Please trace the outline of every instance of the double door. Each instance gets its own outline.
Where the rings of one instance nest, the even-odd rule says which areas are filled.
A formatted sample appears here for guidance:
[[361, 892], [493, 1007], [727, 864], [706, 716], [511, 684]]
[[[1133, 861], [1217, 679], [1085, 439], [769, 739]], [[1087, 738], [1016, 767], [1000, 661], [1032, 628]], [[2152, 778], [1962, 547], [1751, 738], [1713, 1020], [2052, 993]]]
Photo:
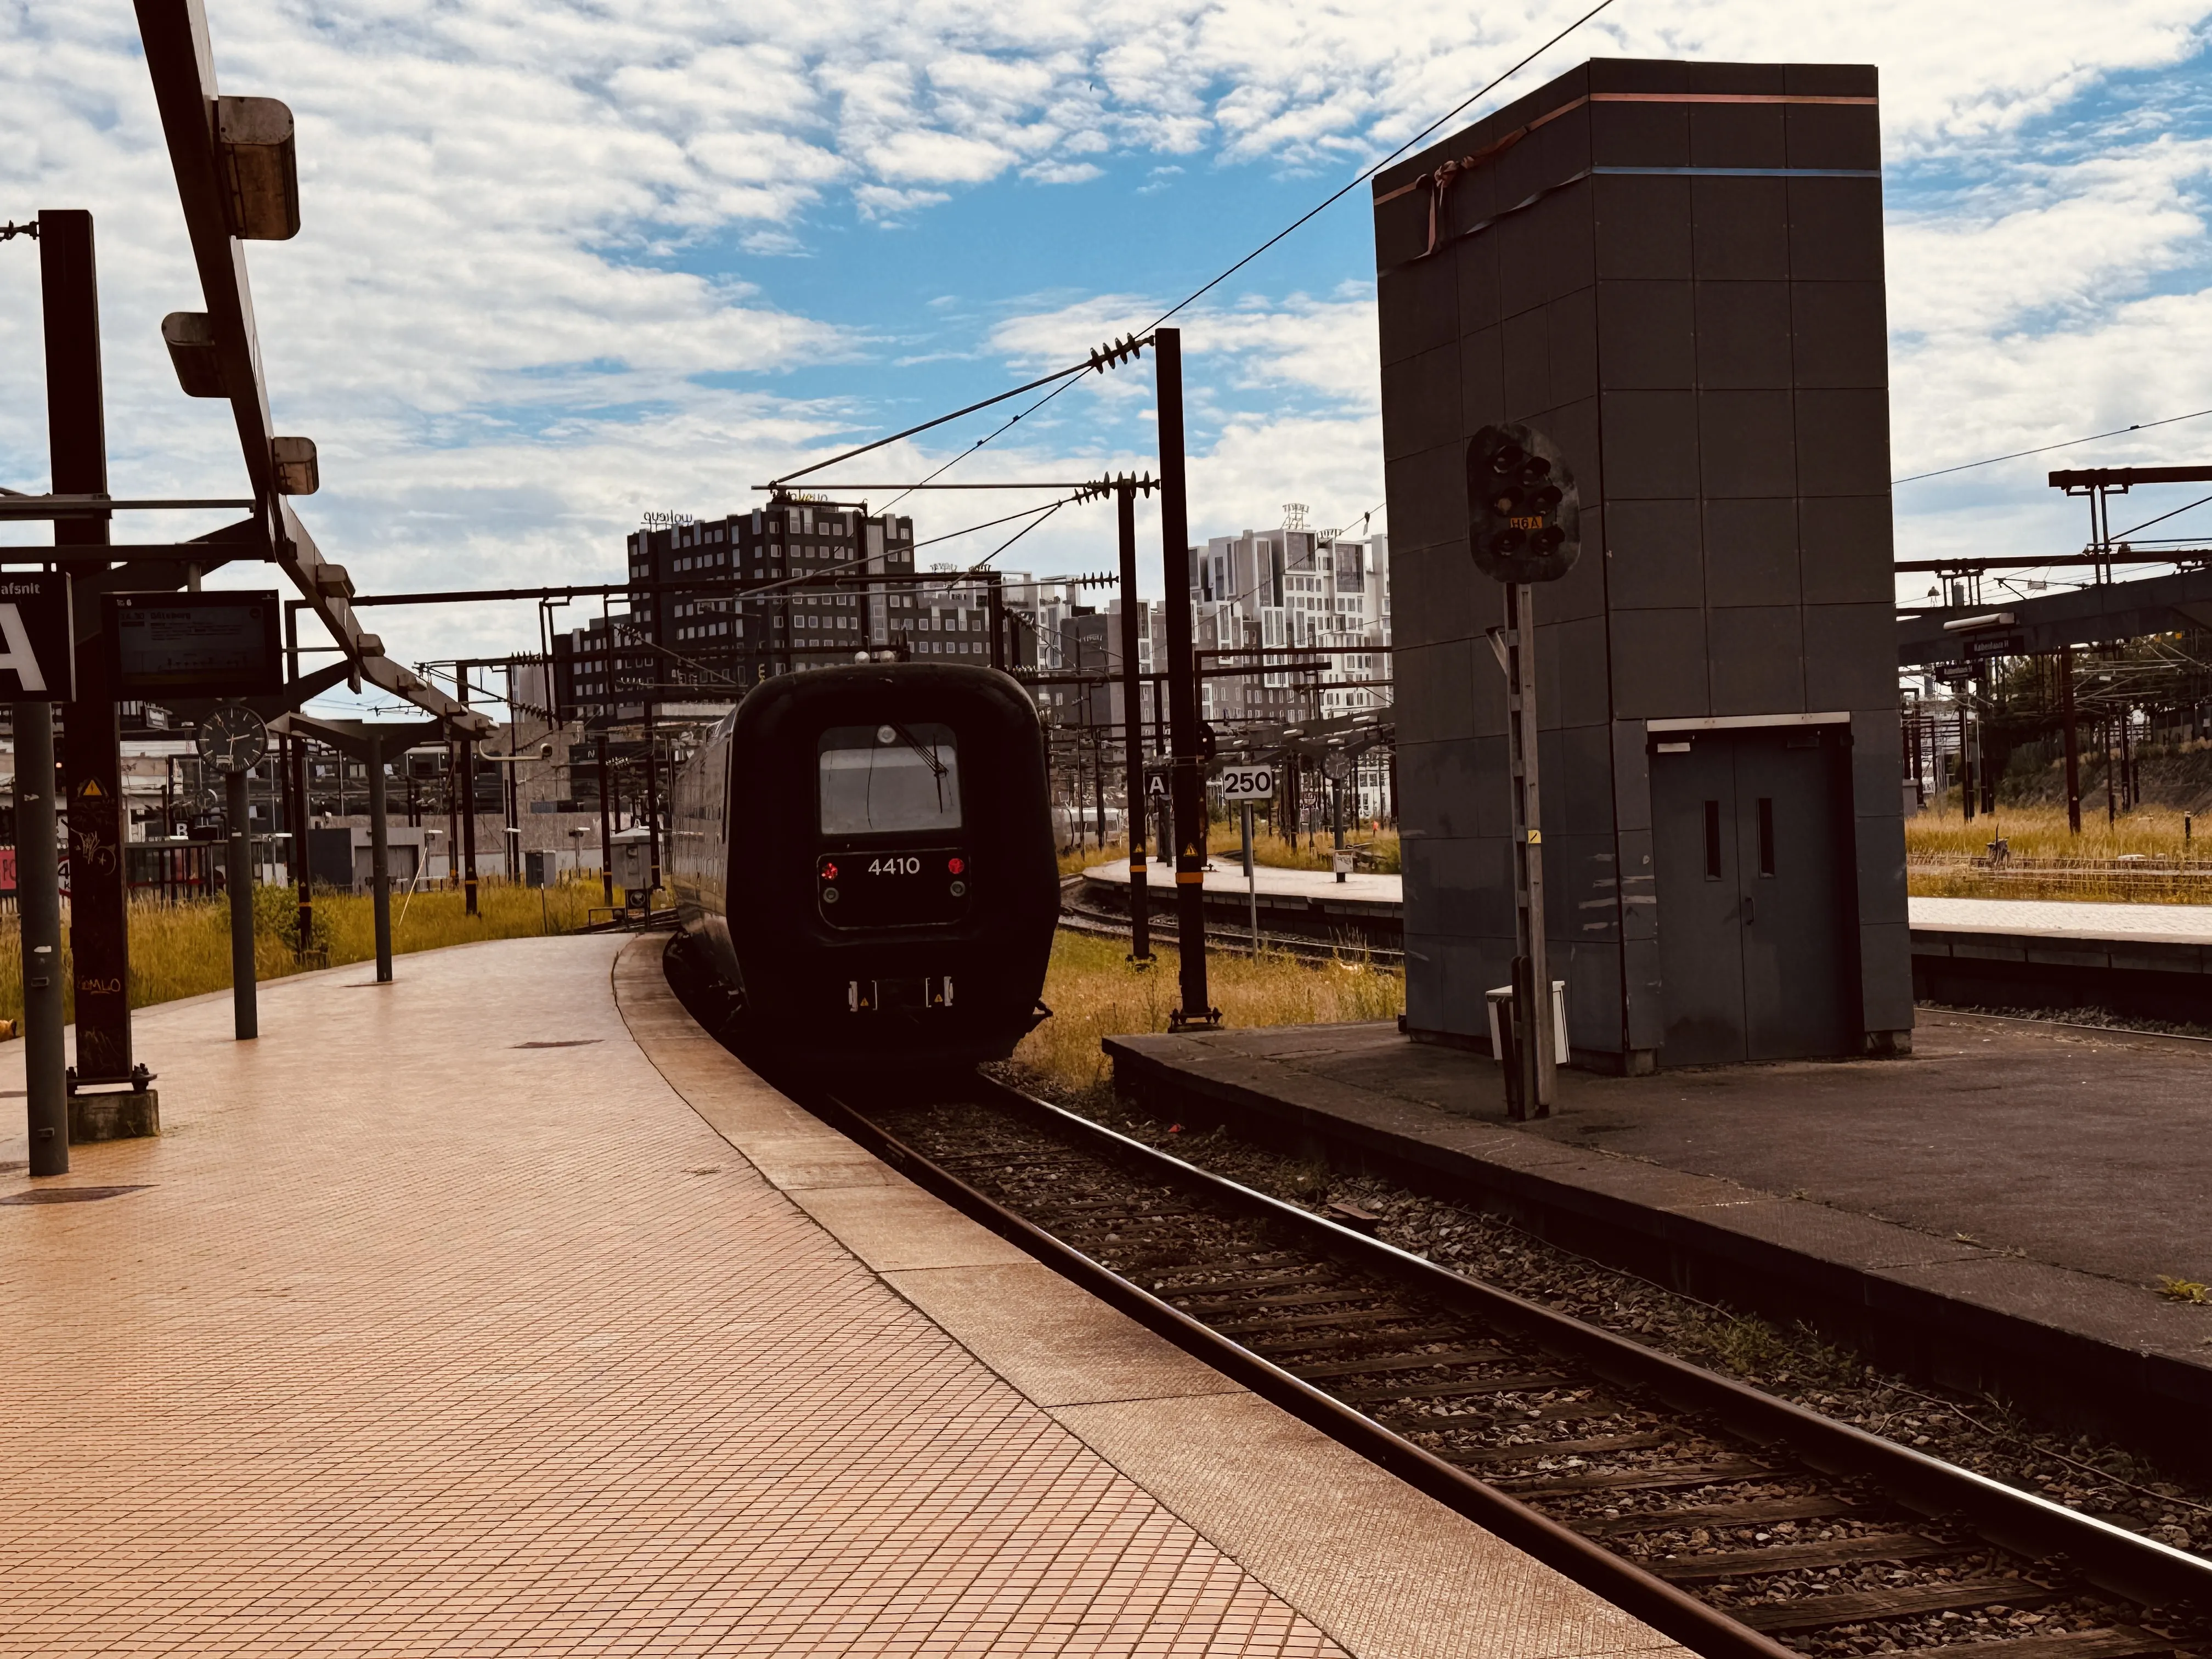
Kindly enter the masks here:
[[1846, 728], [1813, 726], [1655, 734], [1650, 775], [1665, 1038], [1660, 1059], [1668, 1066], [1833, 1055], [1854, 1051], [1857, 1029], [1856, 929], [1847, 918], [1850, 832]]

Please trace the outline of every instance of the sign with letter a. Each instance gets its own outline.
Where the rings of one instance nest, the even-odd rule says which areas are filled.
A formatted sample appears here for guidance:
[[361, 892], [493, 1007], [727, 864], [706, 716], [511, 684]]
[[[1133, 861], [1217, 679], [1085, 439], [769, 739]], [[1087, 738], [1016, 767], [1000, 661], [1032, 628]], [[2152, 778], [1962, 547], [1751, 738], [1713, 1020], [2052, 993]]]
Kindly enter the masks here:
[[0, 575], [0, 703], [70, 702], [75, 696], [74, 638], [69, 577], [58, 572]]

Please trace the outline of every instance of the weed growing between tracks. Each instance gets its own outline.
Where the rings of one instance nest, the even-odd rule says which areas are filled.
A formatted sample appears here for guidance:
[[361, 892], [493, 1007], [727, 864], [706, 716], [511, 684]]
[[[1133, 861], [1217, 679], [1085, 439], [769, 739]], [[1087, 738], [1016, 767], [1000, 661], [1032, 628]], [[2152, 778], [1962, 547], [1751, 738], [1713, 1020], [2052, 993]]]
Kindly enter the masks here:
[[[1170, 1011], [1177, 1005], [1178, 953], [1155, 943], [1156, 963], [1143, 969], [1128, 962], [1127, 940], [1060, 930], [1056, 933], [1042, 998], [1054, 1015], [1024, 1038], [1014, 1058], [1018, 1065], [1048, 1077], [1060, 1091], [1084, 1094], [1103, 1089], [1107, 1075], [1100, 1040], [1108, 1035], [1166, 1031]], [[1208, 965], [1210, 994], [1229, 1027], [1249, 1027], [1393, 1019], [1403, 1008], [1403, 975], [1398, 969], [1369, 963], [1350, 955], [1326, 961], [1265, 953], [1258, 957], [1211, 956]]]
[[[501, 881], [480, 885], [480, 915], [467, 917], [463, 893], [430, 889], [392, 899], [395, 952], [410, 952], [471, 941], [575, 931], [584, 924], [586, 908], [602, 902], [600, 884], [595, 879], [537, 890]], [[230, 988], [229, 905], [225, 898], [178, 903], [134, 898], [129, 917], [130, 998], [134, 1008]], [[368, 960], [374, 957], [373, 909], [367, 896], [319, 892], [314, 898], [315, 938], [332, 966]], [[294, 952], [297, 911], [293, 889], [264, 885], [255, 892], [257, 980], [272, 981], [321, 963], [299, 962]], [[20, 1022], [22, 1006], [21, 946], [17, 917], [0, 917], [0, 1017]], [[74, 1018], [73, 998], [64, 990], [64, 1018]], [[63, 931], [64, 963], [70, 959], [66, 925]]]
[[[1217, 1129], [1196, 1134], [1128, 1109], [1103, 1082], [1084, 1089], [1059, 1085], [1057, 1078], [1022, 1071], [1018, 1052], [1006, 1079], [1191, 1163], [1310, 1210], [1346, 1202], [1381, 1217], [1378, 1237], [1439, 1265], [1748, 1383], [1798, 1405], [2179, 1547], [2212, 1555], [2212, 1484], [2166, 1469], [2113, 1443], [2043, 1429], [1993, 1399], [1946, 1398], [1924, 1391], [1802, 1327], [1789, 1328], [1686, 1297], [1550, 1245], [1497, 1218], [1413, 1193], [1376, 1176], [1341, 1175], [1315, 1161], [1279, 1155]], [[2027, 1614], [1998, 1634], [2033, 1634], [2037, 1618]], [[1861, 1652], [1895, 1646], [1871, 1633]]]

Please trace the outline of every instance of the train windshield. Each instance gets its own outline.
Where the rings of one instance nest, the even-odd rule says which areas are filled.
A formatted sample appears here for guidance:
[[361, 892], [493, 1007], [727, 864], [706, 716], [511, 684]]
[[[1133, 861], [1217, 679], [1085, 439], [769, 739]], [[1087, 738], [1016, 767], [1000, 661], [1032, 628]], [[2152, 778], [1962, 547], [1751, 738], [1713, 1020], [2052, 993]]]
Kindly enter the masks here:
[[940, 724], [891, 724], [830, 728], [821, 738], [818, 756], [820, 830], [823, 835], [869, 835], [958, 829], [962, 820], [957, 750], [951, 729]]

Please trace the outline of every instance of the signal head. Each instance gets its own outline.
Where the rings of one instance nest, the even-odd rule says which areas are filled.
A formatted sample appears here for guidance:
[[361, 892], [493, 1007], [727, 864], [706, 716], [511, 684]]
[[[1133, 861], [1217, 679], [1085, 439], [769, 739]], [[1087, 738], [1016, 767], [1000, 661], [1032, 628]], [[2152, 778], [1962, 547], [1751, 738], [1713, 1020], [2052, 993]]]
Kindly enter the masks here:
[[1571, 470], [1552, 441], [1522, 423], [1486, 426], [1470, 441], [1466, 456], [1469, 550], [1479, 569], [1499, 582], [1527, 583], [1556, 580], [1571, 569], [1579, 553], [1579, 505]]

